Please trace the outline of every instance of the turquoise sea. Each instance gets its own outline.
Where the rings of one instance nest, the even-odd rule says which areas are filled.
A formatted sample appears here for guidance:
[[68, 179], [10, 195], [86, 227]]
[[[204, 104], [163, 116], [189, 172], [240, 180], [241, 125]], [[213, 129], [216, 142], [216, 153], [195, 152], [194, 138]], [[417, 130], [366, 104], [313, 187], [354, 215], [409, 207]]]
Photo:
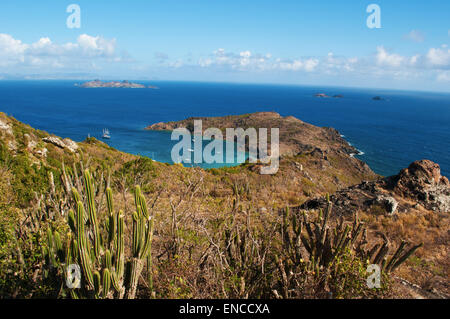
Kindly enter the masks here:
[[[357, 157], [368, 163], [375, 172], [386, 176], [395, 174], [415, 160], [429, 159], [440, 164], [444, 175], [450, 176], [450, 94], [422, 92], [298, 86], [176, 82], [137, 82], [159, 86], [160, 90], [144, 89], [82, 89], [73, 85], [80, 81], [0, 81], [0, 110], [36, 128], [79, 141], [84, 140], [89, 134], [100, 139], [104, 128], [109, 128], [112, 137], [107, 143], [121, 151], [148, 156], [157, 161], [171, 162], [171, 149], [176, 142], [170, 140], [171, 134], [167, 132], [144, 131], [145, 127], [156, 122], [181, 120], [193, 116], [221, 116], [263, 111], [275, 111], [284, 116], [291, 115], [315, 125], [335, 127], [353, 145], [362, 153]], [[342, 94], [343, 98], [315, 98], [316, 92], [331, 95]], [[373, 96], [381, 96], [384, 100], [374, 101]]]

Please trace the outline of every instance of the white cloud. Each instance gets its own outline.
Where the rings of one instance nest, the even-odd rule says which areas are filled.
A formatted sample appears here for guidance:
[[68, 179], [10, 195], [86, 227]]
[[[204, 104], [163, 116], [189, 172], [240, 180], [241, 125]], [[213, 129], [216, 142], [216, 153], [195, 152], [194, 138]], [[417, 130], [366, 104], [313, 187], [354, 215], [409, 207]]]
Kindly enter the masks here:
[[371, 56], [351, 57], [339, 56], [330, 51], [326, 56], [306, 57], [296, 57], [289, 59], [274, 57], [270, 54], [260, 54], [246, 50], [235, 53], [227, 51], [222, 48], [215, 51], [210, 55], [199, 59], [197, 65], [203, 68], [211, 68], [211, 72], [234, 71], [253, 73], [275, 74], [272, 72], [284, 72], [293, 74], [297, 73], [306, 75], [310, 74], [315, 76], [345, 78], [357, 78], [369, 81], [382, 81], [382, 79], [397, 81], [416, 81], [433, 79], [437, 82], [448, 82], [450, 66], [450, 51], [446, 45], [436, 48], [431, 48], [423, 54], [403, 55], [388, 50], [383, 46], [377, 47], [375, 54]]
[[300, 71], [313, 72], [319, 64], [319, 60], [315, 58], [308, 58], [308, 59], [301, 60], [303, 59], [298, 59], [291, 61], [285, 62], [287, 61], [281, 62], [277, 63], [274, 68], [278, 68], [282, 70], [296, 71]]
[[180, 59], [177, 60], [173, 62], [169, 62], [168, 66], [172, 68], [179, 68], [183, 66], [184, 64], [184, 62]]
[[411, 30], [406, 36], [405, 34], [405, 38], [418, 43], [424, 42], [425, 38], [425, 34], [420, 31], [416, 30]]
[[245, 52], [240, 52], [240, 56], [244, 58], [250, 58], [252, 54], [251, 53], [250, 51], [243, 51]]
[[397, 54], [389, 54], [383, 46], [379, 46], [378, 48], [377, 46], [377, 51], [376, 60], [378, 65], [381, 66], [398, 67], [402, 65], [405, 62], [406, 58]]
[[262, 55], [258, 54], [254, 54], [250, 51], [244, 51], [237, 53], [227, 52], [224, 48], [219, 48], [213, 52], [213, 54], [207, 57], [203, 57], [198, 60], [198, 65], [204, 68], [209, 67], [230, 68], [230, 69], [243, 71], [248, 70], [261, 70], [266, 69], [271, 66], [269, 62], [271, 58], [271, 54]]
[[116, 43], [116, 39], [107, 40], [99, 36], [95, 37], [90, 36], [85, 34], [79, 36], [77, 43], [80, 49], [88, 56], [110, 57], [114, 55], [115, 51]]
[[[161, 68], [185, 70], [185, 68], [192, 72], [197, 68], [210, 69], [211, 73], [218, 72], [239, 72], [251, 74], [276, 74], [292, 78], [297, 74], [343, 77], [353, 77], [368, 79], [379, 79], [383, 78], [398, 79], [433, 79], [440, 82], [449, 82], [450, 74], [450, 50], [446, 44], [439, 47], [430, 48], [421, 54], [407, 55], [402, 55], [387, 49], [383, 46], [377, 47], [374, 55], [368, 56], [350, 57], [335, 55], [332, 51], [324, 56], [294, 56], [287, 58], [274, 56], [270, 53], [257, 53], [246, 49], [233, 52], [220, 48], [210, 54], [201, 56], [193, 59], [192, 55], [182, 58], [171, 58], [165, 53], [155, 52], [153, 62]], [[133, 61], [125, 52], [118, 55], [116, 39], [106, 39], [100, 36], [93, 36], [85, 34], [80, 35], [75, 42], [55, 43], [48, 37], [43, 37], [32, 43], [24, 43], [10, 35], [0, 33], [0, 73], [4, 74], [20, 72], [26, 74], [39, 74], [54, 70], [60, 70], [81, 73], [93, 70], [106, 70], [105, 65], [110, 69], [112, 63]], [[132, 70], [138, 70], [135, 65], [131, 67], [127, 65], [125, 72]], [[418, 33], [410, 32], [409, 36], [418, 38]]]
[[411, 56], [403, 56], [395, 53], [391, 53], [381, 46], [377, 48], [376, 61], [377, 65], [384, 70], [392, 69], [425, 70], [445, 70], [450, 68], [450, 50], [447, 45], [443, 45], [438, 48], [430, 48], [426, 54], [418, 54]]
[[7, 34], [0, 34], [0, 66], [5, 66], [13, 64], [18, 63], [24, 62], [25, 56], [25, 52], [29, 45], [24, 44], [19, 40], [14, 39], [13, 37]]
[[417, 54], [410, 56], [405, 56], [389, 51], [384, 46], [379, 46], [375, 55], [366, 57], [354, 57], [336, 56], [332, 51], [323, 57], [301, 57], [289, 59], [284, 59], [267, 54], [258, 54], [247, 50], [236, 53], [229, 52], [222, 48], [215, 51], [209, 56], [200, 58], [197, 65], [203, 68], [225, 69], [246, 72], [273, 72], [278, 71], [298, 73], [311, 73], [332, 76], [341, 76], [345, 73], [365, 77], [369, 76], [377, 78], [388, 77], [396, 79], [407, 79], [427, 77], [429, 72], [435, 72], [435, 78], [441, 81], [446, 78], [447, 74], [441, 72], [450, 69], [450, 50], [445, 46], [438, 48], [432, 48], [425, 54]]
[[450, 71], [442, 71], [444, 72], [439, 72], [437, 76], [437, 81], [442, 82], [450, 82]]
[[431, 48], [428, 52], [426, 56], [428, 63], [432, 66], [437, 67], [441, 67], [446, 68], [450, 67], [450, 49], [448, 49], [445, 45], [440, 48]]
[[42, 37], [36, 42], [29, 44], [22, 43], [22, 41], [15, 39], [10, 34], [0, 34], [0, 67], [44, 67], [61, 68], [85, 65], [86, 66], [92, 66], [93, 59], [100, 60], [104, 60], [108, 62], [117, 62], [123, 59], [116, 54], [116, 39], [109, 40], [99, 36], [92, 36], [85, 34], [80, 35], [75, 43], [54, 44], [49, 37]]
[[322, 63], [325, 73], [330, 74], [336, 74], [343, 71], [354, 71], [357, 65], [361, 61], [356, 57], [348, 58], [340, 56], [335, 56], [333, 52], [329, 52], [327, 56], [323, 59]]
[[319, 64], [319, 59], [315, 58], [305, 58], [290, 60], [274, 59], [271, 53], [261, 54], [255, 54], [248, 50], [237, 53], [229, 52], [222, 48], [221, 48], [213, 52], [213, 54], [207, 57], [199, 58], [198, 65], [203, 68], [209, 67], [228, 68], [232, 70], [247, 71], [267, 71], [271, 70], [294, 71], [301, 71], [310, 72], [314, 71]]

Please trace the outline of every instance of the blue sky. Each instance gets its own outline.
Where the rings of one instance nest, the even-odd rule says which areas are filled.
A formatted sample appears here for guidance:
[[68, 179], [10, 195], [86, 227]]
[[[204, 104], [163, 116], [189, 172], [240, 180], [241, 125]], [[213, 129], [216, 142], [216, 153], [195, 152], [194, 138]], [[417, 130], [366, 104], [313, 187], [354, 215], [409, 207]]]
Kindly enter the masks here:
[[[80, 78], [173, 80], [285, 83], [308, 85], [336, 85], [450, 91], [450, 1], [434, 0], [423, 1], [413, 0], [406, 1], [378, 0], [366, 1], [354, 0], [350, 1], [318, 0], [314, 1], [294, 0], [223, 1], [211, 0], [73, 0], [69, 1], [57, 0], [2, 0], [0, 4], [0, 78], [22, 77], [31, 78]], [[381, 9], [381, 29], [367, 28], [367, 5], [376, 3]], [[72, 3], [81, 7], [81, 28], [69, 29], [65, 23], [70, 14], [65, 10]]]

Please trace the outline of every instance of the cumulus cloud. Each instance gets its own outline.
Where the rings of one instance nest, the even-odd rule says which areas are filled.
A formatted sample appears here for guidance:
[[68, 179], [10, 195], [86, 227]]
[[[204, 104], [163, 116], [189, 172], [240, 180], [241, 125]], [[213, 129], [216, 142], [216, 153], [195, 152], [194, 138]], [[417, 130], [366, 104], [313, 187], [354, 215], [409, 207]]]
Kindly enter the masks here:
[[405, 57], [399, 55], [394, 53], [388, 53], [386, 49], [382, 46], [379, 46], [377, 49], [376, 61], [379, 66], [399, 67], [400, 66], [406, 61]]
[[275, 58], [270, 53], [264, 54], [254, 53], [248, 50], [237, 52], [229, 52], [222, 48], [216, 50], [211, 54], [205, 57], [200, 58], [197, 65], [203, 68], [212, 68], [228, 70], [256, 72], [269, 71], [298, 72], [323, 74], [336, 76], [344, 74], [342, 72], [364, 75], [372, 75], [376, 77], [385, 76], [390, 76], [393, 78], [409, 78], [418, 77], [425, 72], [431, 71], [440, 72], [440, 80], [445, 79], [447, 73], [443, 73], [440, 71], [450, 69], [450, 51], [445, 45], [438, 48], [430, 48], [426, 54], [417, 54], [410, 56], [401, 55], [391, 51], [382, 46], [377, 47], [375, 56], [359, 57], [354, 57], [336, 56], [333, 52], [321, 57], [301, 57], [289, 59]]
[[450, 69], [450, 50], [446, 44], [438, 48], [430, 48], [426, 54], [418, 54], [411, 56], [404, 56], [394, 53], [388, 52], [385, 48], [381, 46], [377, 48], [377, 53], [375, 57], [377, 65], [384, 70], [389, 69], [407, 69], [411, 70], [418, 69], [441, 70]]
[[434, 79], [440, 82], [448, 82], [450, 66], [450, 50], [444, 45], [440, 47], [430, 49], [421, 54], [407, 55], [400, 54], [381, 46], [377, 47], [374, 55], [355, 57], [338, 56], [331, 52], [325, 56], [307, 57], [299, 57], [288, 59], [275, 57], [268, 53], [264, 54], [256, 53], [246, 50], [239, 52], [230, 52], [222, 48], [215, 50], [212, 54], [200, 58], [196, 66], [203, 68], [210, 68], [216, 71], [263, 72], [275, 72], [299, 73], [326, 76], [355, 76], [366, 79], [377, 79], [384, 78], [397, 80], [426, 79]]
[[329, 52], [327, 56], [323, 59], [322, 64], [325, 73], [330, 74], [335, 74], [344, 71], [351, 72], [355, 71], [359, 63], [360, 67], [363, 63], [357, 57], [353, 57], [349, 58], [341, 56], [336, 56], [333, 52]]
[[120, 62], [124, 58], [116, 54], [116, 39], [106, 39], [100, 36], [92, 36], [85, 34], [80, 35], [77, 39], [75, 43], [70, 42], [62, 44], [53, 43], [50, 38], [44, 37], [33, 43], [29, 44], [24, 43], [8, 34], [0, 34], [0, 67], [52, 67], [57, 68], [72, 67], [75, 65], [87, 65], [91, 66], [95, 65], [95, 61], [103, 60], [109, 62]]
[[275, 65], [275, 67], [277, 67], [282, 70], [301, 71], [309, 72], [313, 72], [319, 64], [319, 60], [315, 58], [308, 58], [308, 59], [301, 60], [303, 59], [298, 59], [294, 60], [291, 62], [282, 61]]
[[[220, 48], [209, 54], [197, 56], [191, 54], [181, 58], [173, 58], [162, 52], [155, 52], [153, 62], [160, 68], [187, 70], [194, 73], [196, 69], [209, 69], [208, 72], [228, 72], [282, 74], [292, 78], [293, 74], [336, 76], [356, 76], [360, 78], [377, 78], [386, 77], [395, 79], [432, 78], [440, 82], [449, 82], [450, 74], [450, 50], [446, 44], [439, 47], [433, 47], [419, 54], [409, 55], [400, 54], [382, 46], [378, 46], [373, 55], [354, 57], [340, 56], [330, 52], [324, 56], [292, 56], [288, 58], [275, 56], [270, 53], [260, 53], [245, 49], [233, 52]], [[64, 43], [54, 43], [49, 37], [43, 37], [32, 43], [25, 43], [8, 34], [0, 34], [0, 73], [16, 72], [41, 74], [53, 69], [81, 73], [93, 70], [102, 70], [106, 65], [109, 69], [112, 63], [136, 62], [125, 52], [117, 53], [117, 44], [116, 39], [107, 39], [100, 36], [93, 36], [85, 34], [80, 35], [75, 41]], [[420, 32], [409, 32], [409, 37], [420, 41]], [[137, 70], [137, 66], [133, 64], [133, 69], [126, 65], [127, 70]], [[147, 66], [139, 69], [148, 70]]]
[[221, 48], [213, 52], [213, 54], [199, 59], [198, 64], [199, 66], [204, 68], [209, 67], [224, 68], [228, 68], [232, 70], [247, 71], [267, 71], [271, 70], [294, 71], [299, 71], [310, 72], [314, 71], [319, 64], [319, 59], [315, 58], [284, 59], [274, 58], [271, 53], [262, 54], [256, 53], [246, 50], [238, 53], [228, 52], [225, 49]]
[[426, 56], [428, 62], [431, 66], [436, 67], [449, 68], [450, 66], [450, 49], [445, 45], [440, 48], [431, 48], [428, 52]]
[[0, 34], [0, 66], [5, 66], [17, 63], [23, 63], [25, 58], [25, 52], [28, 46], [20, 41], [15, 39], [11, 36], [7, 34]]
[[233, 70], [239, 70], [243, 71], [248, 70], [261, 70], [266, 69], [271, 67], [269, 61], [272, 59], [270, 54], [263, 55], [259, 54], [254, 54], [250, 51], [243, 51], [238, 53], [228, 52], [224, 48], [219, 48], [210, 55], [209, 56], [200, 58], [198, 62], [199, 66], [204, 68], [208, 67], [229, 68]]

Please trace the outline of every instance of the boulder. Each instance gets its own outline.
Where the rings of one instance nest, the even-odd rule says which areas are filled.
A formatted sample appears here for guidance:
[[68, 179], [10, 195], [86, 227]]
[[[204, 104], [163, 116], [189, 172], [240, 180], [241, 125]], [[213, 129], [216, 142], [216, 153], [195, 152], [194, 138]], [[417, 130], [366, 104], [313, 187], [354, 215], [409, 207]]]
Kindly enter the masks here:
[[374, 201], [374, 203], [380, 205], [385, 208], [385, 209], [389, 215], [392, 215], [396, 213], [398, 206], [399, 205], [396, 199], [390, 196], [386, 196], [380, 195]]
[[399, 174], [388, 179], [388, 182], [395, 193], [403, 197], [411, 198], [421, 202], [425, 208], [435, 211], [442, 212], [450, 212], [450, 183], [447, 177], [441, 175], [440, 166], [432, 161], [426, 160], [413, 162], [408, 168], [402, 170]]
[[39, 149], [34, 151], [34, 154], [39, 157], [44, 158], [48, 157], [47, 156], [48, 151], [47, 148], [42, 148], [44, 149]]
[[62, 149], [68, 149], [70, 152], [75, 153], [79, 148], [79, 147], [76, 142], [73, 141], [67, 138], [62, 141], [60, 138], [54, 137], [45, 137], [47, 138], [43, 138], [43, 140], [44, 142], [52, 144]]
[[6, 132], [9, 135], [13, 135], [13, 132], [11, 126], [6, 122], [1, 119], [0, 120], [0, 131]]
[[68, 138], [67, 138], [63, 140], [63, 142], [66, 146], [71, 152], [76, 152], [79, 148], [78, 144], [72, 140]]
[[43, 138], [43, 140], [44, 142], [52, 144], [58, 147], [63, 149], [67, 147], [66, 146], [59, 138], [55, 137], [45, 137], [47, 138]]

